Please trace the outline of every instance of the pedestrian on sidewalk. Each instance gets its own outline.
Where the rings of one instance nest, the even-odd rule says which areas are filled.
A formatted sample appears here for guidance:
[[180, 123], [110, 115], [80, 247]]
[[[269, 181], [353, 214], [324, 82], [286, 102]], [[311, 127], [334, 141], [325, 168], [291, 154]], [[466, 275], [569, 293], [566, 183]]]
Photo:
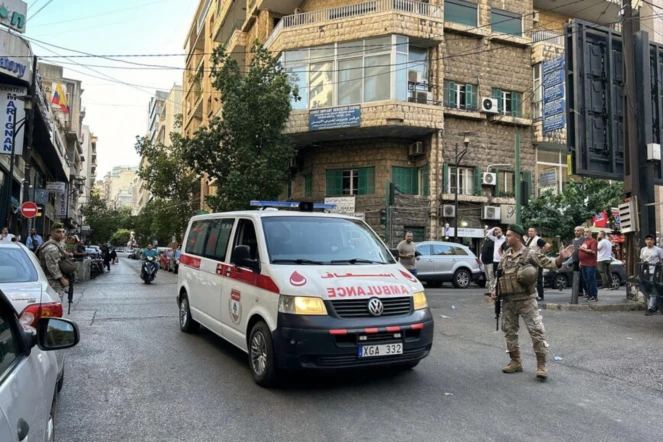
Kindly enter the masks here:
[[109, 248], [105, 243], [106, 242], [101, 242], [100, 247], [102, 253], [103, 263], [104, 267], [106, 267], [108, 272], [110, 272], [111, 268], [110, 266], [111, 256]]
[[657, 302], [658, 298], [654, 292], [653, 276], [655, 271], [656, 265], [663, 260], [663, 249], [655, 245], [655, 238], [652, 234], [648, 234], [645, 239], [646, 247], [643, 247], [640, 252], [640, 259], [643, 264], [649, 263], [649, 273], [648, 280], [642, 282], [645, 290], [649, 297], [648, 309], [645, 313], [646, 316], [652, 316], [658, 309]]
[[602, 280], [602, 289], [612, 290], [612, 278], [610, 269], [610, 265], [612, 260], [612, 242], [607, 238], [607, 234], [603, 231], [600, 231], [598, 237], [599, 238], [598, 247], [597, 268]]
[[15, 235], [9, 233], [9, 229], [6, 227], [5, 226], [2, 230], [2, 232], [0, 234], [0, 241], [5, 242], [11, 242]]
[[596, 277], [597, 257], [598, 243], [592, 236], [592, 230], [587, 226], [584, 230], [584, 240], [579, 250], [580, 267], [585, 287], [585, 298], [596, 303], [598, 300], [598, 290]]
[[490, 239], [494, 243], [493, 262], [493, 275], [495, 275], [497, 271], [500, 262], [504, 251], [503, 252], [502, 246], [505, 244], [506, 238], [503, 234], [502, 229], [498, 226], [494, 227], [487, 232], [486, 237]]
[[406, 232], [405, 239], [398, 244], [397, 248], [399, 255], [399, 261], [413, 276], [417, 277], [416, 261], [419, 259], [419, 254], [416, 250], [416, 246], [413, 242], [413, 232]]
[[481, 251], [481, 260], [484, 265], [485, 276], [486, 280], [486, 295], [490, 295], [490, 288], [493, 284], [494, 274], [493, 263], [494, 249], [495, 243], [486, 236]]
[[575, 226], [574, 233], [575, 237], [572, 244], [574, 248], [574, 252], [572, 256], [572, 263], [574, 272], [579, 272], [579, 286], [578, 295], [579, 297], [586, 293], [584, 287], [584, 281], [582, 272], [580, 266], [579, 250], [583, 243], [585, 239], [583, 235], [584, 229], [580, 226]]
[[[538, 254], [543, 253], [543, 249], [546, 245], [545, 240], [539, 237], [537, 231], [535, 227], [530, 227], [528, 230], [528, 236], [525, 245], [528, 248]], [[538, 301], [543, 301], [544, 299], [543, 267], [539, 267], [538, 270], [537, 283], [537, 287]]]
[[[511, 358], [510, 363], [501, 370], [505, 373], [523, 372], [521, 357], [518, 340], [519, 320], [521, 316], [531, 336], [537, 360], [537, 378], [544, 380], [549, 376], [546, 368], [547, 350], [548, 346], [545, 336], [545, 330], [535, 297], [538, 266], [555, 270], [561, 267], [564, 260], [570, 256], [573, 250], [571, 246], [563, 250], [555, 260], [549, 258], [544, 255], [540, 255], [524, 246], [522, 239], [525, 230], [519, 225], [511, 225], [507, 231], [506, 241], [508, 246], [498, 266], [499, 277], [491, 289], [493, 298], [499, 303], [498, 294], [503, 301], [502, 329], [505, 335], [507, 350]], [[498, 291], [494, 291], [497, 285]]]
[[28, 237], [26, 241], [26, 245], [34, 254], [36, 251], [44, 242], [43, 238], [38, 234], [36, 229], [32, 228]]

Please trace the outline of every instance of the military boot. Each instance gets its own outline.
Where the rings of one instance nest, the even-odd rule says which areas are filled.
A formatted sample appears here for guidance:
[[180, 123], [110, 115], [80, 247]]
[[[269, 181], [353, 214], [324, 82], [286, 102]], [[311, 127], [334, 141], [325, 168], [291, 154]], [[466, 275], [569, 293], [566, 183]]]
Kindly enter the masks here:
[[542, 380], [546, 380], [548, 376], [548, 373], [546, 367], [546, 354], [544, 353], [536, 353], [537, 363], [537, 370], [536, 374], [537, 378], [541, 379]]
[[509, 364], [501, 370], [505, 373], [512, 373], [523, 372], [521, 357], [519, 349], [510, 353], [511, 360]]

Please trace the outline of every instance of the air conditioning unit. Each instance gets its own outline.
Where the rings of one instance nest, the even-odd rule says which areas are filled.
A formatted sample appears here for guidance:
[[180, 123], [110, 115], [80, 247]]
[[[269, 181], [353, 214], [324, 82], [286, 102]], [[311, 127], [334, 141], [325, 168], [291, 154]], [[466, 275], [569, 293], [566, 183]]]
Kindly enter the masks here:
[[426, 104], [431, 103], [433, 100], [433, 96], [432, 92], [421, 91], [417, 91], [416, 94], [416, 101], [417, 103]]
[[501, 218], [501, 214], [500, 207], [492, 206], [487, 206], [482, 208], [482, 219], [485, 220], [500, 220]]
[[421, 84], [425, 82], [424, 78], [423, 77], [423, 73], [419, 71], [414, 70], [410, 70], [409, 72], [408, 70], [408, 79], [409, 83]]
[[455, 216], [455, 206], [453, 205], [444, 205], [443, 204], [441, 213], [442, 212], [441, 216], [445, 218], [454, 218]]
[[425, 153], [424, 143], [422, 142], [416, 142], [409, 145], [409, 156], [413, 156], [424, 155]]
[[481, 99], [481, 111], [485, 113], [489, 113], [494, 114], [498, 113], [498, 104], [497, 99], [485, 97]]
[[496, 185], [497, 178], [497, 174], [496, 173], [492, 173], [486, 172], [487, 173], [483, 173], [482, 179], [482, 183], [483, 185], [494, 186]]

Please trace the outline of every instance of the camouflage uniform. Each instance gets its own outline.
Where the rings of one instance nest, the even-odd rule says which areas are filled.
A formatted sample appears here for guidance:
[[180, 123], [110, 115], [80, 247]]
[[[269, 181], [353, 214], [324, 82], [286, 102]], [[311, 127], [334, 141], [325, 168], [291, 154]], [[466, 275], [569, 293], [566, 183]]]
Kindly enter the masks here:
[[[507, 349], [518, 369], [506, 372], [523, 371], [520, 362], [520, 352], [518, 340], [519, 317], [522, 317], [531, 337], [534, 349], [541, 366], [545, 367], [548, 344], [545, 337], [545, 330], [541, 316], [538, 311], [536, 279], [529, 285], [524, 285], [517, 281], [517, 273], [519, 269], [530, 264], [536, 268], [541, 267], [551, 269], [557, 269], [556, 261], [525, 247], [516, 252], [511, 247], [504, 253], [498, 267], [501, 272], [498, 292], [503, 301], [502, 329], [505, 335]], [[492, 287], [493, 291], [498, 282], [494, 282]]]
[[67, 289], [61, 282], [60, 279], [64, 276], [60, 270], [59, 263], [63, 256], [64, 250], [62, 246], [58, 246], [55, 242], [50, 241], [40, 250], [38, 256], [42, 267], [47, 276], [48, 282], [51, 288], [56, 291], [62, 300]]

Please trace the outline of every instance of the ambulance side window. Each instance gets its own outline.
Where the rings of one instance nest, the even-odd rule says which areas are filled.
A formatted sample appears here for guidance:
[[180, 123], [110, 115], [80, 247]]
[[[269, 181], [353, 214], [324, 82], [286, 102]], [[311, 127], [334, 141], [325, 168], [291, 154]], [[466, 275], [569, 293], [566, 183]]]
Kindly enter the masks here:
[[195, 221], [192, 225], [186, 242], [185, 253], [198, 256], [203, 256], [205, 242], [210, 226], [210, 220], [204, 220], [202, 221]]
[[256, 231], [252, 220], [245, 219], [239, 219], [233, 246], [233, 249], [240, 245], [245, 245], [249, 246], [251, 259], [258, 260], [258, 247]]
[[219, 219], [212, 221], [209, 235], [207, 240], [207, 244], [205, 250], [205, 257], [211, 259], [224, 262], [226, 259], [227, 251], [230, 240], [232, 230], [234, 223], [234, 219], [230, 219]]

